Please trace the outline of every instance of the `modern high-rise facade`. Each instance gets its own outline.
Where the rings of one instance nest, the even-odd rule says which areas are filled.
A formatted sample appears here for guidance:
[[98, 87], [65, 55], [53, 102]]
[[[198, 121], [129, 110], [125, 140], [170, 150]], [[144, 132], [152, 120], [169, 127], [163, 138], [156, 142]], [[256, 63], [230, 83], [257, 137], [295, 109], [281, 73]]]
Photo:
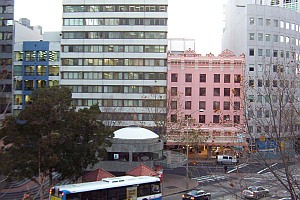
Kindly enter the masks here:
[[13, 43], [14, 29], [13, 25], [14, 19], [14, 0], [1, 0], [0, 3], [0, 121], [4, 118], [6, 114], [11, 113], [12, 79], [12, 67], [13, 47]]
[[[293, 113], [291, 106], [296, 106], [299, 110], [299, 104], [296, 104], [294, 100], [299, 98], [298, 75], [299, 69], [298, 69], [300, 46], [300, 13], [292, 9], [287, 9], [285, 5], [297, 4], [298, 1], [274, 1], [253, 1], [229, 0], [225, 12], [225, 28], [224, 28], [222, 49], [229, 49], [238, 54], [244, 53], [246, 57], [246, 61], [245, 74], [243, 79], [246, 84], [245, 92], [246, 112], [249, 137], [249, 142], [258, 148], [269, 149], [275, 152], [279, 144], [273, 141], [267, 141], [270, 137], [279, 139], [286, 136], [286, 133], [299, 134], [299, 120], [295, 117], [290, 117]], [[289, 142], [281, 141], [281, 147], [289, 148]], [[293, 124], [287, 124], [287, 118], [293, 119]]]
[[61, 47], [61, 85], [66, 86], [72, 89], [73, 103], [78, 109], [98, 104], [102, 112], [106, 124], [112, 126], [123, 126], [136, 125], [150, 127], [155, 127], [165, 121], [166, 113], [165, 109], [167, 78], [167, 42], [168, 0], [135, 0], [125, 1], [113, 0], [109, 1], [101, 0], [63, 0], [63, 21]]
[[40, 35], [38, 30], [32, 30], [30, 24], [26, 26], [15, 21], [15, 41], [14, 45], [13, 74], [13, 92], [12, 111], [15, 116], [19, 114], [24, 109], [25, 105], [31, 101], [30, 96], [35, 89], [60, 85], [59, 84], [60, 48], [60, 32], [48, 32], [43, 35]]
[[262, 5], [275, 6], [285, 8], [290, 10], [299, 11], [300, 9], [300, 1], [298, 0], [247, 0], [242, 2], [247, 2], [249, 4], [255, 4]]

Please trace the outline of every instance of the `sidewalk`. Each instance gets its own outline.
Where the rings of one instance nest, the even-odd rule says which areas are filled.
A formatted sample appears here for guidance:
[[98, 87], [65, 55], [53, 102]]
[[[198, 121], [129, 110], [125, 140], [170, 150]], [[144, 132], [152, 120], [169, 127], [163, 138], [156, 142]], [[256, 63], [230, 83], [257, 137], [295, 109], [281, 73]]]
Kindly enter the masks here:
[[[188, 190], [190, 190], [194, 188], [199, 185], [198, 184], [196, 180], [194, 180], [190, 179], [187, 186], [186, 179], [186, 177], [184, 176], [175, 175], [171, 174], [164, 174], [163, 177], [163, 181], [162, 186], [163, 196], [168, 196], [174, 194], [180, 193], [184, 193]], [[188, 189], [187, 187], [188, 185]]]

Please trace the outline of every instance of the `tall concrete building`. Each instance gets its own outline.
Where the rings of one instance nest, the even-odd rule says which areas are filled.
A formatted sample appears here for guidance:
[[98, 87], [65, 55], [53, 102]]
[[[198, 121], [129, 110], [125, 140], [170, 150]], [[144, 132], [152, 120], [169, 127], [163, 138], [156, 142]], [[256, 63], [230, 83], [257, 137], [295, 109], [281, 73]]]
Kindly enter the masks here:
[[6, 114], [11, 113], [11, 108], [12, 74], [12, 59], [13, 55], [14, 27], [13, 28], [14, 21], [14, 0], [1, 0], [0, 3], [0, 66], [1, 64], [0, 71], [0, 121], [4, 118]]
[[62, 49], [61, 57], [62, 62], [61, 71], [61, 85], [70, 87], [72, 91], [73, 104], [78, 108], [82, 108], [98, 104], [104, 116], [104, 122], [108, 125], [117, 126], [140, 125], [150, 127], [155, 127], [161, 122], [165, 120], [166, 113], [165, 108], [166, 93], [167, 53], [167, 40], [168, 0], [141, 0], [121, 1], [117, 0], [107, 1], [101, 0], [97, 1], [91, 0], [63, 0], [63, 21], [61, 45]]
[[[225, 25], [223, 37], [222, 49], [229, 49], [238, 54], [244, 53], [246, 57], [246, 63], [244, 81], [247, 87], [245, 93], [247, 124], [250, 144], [261, 149], [269, 149], [275, 152], [278, 147], [278, 142], [268, 141], [269, 137], [285, 137], [287, 132], [296, 132], [294, 134], [299, 134], [299, 120], [295, 117], [291, 117], [293, 124], [281, 124], [284, 120], [283, 115], [288, 119], [293, 112], [287, 106], [300, 106], [294, 103], [294, 99], [299, 99], [299, 87], [297, 87], [299, 75], [298, 62], [299, 64], [300, 40], [300, 14], [297, 10], [298, 1], [275, 1], [233, 0], [229, 0], [225, 12]], [[280, 145], [289, 148], [289, 143], [282, 141]], [[276, 119], [272, 123], [270, 119]], [[290, 112], [285, 113], [288, 109]], [[279, 128], [283, 126], [286, 128]]]

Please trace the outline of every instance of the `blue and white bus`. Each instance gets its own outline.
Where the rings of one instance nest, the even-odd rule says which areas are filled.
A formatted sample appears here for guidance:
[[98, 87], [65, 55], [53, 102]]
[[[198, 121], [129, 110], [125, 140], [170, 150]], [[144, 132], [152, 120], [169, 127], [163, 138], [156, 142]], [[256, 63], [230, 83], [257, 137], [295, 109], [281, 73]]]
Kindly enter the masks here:
[[146, 176], [141, 176], [137, 177], [131, 176], [120, 176], [122, 177], [105, 178], [100, 181], [72, 184], [56, 186], [52, 187], [50, 190], [49, 200], [132, 200], [149, 200], [147, 199], [156, 200], [161, 200], [162, 198], [161, 186], [160, 179], [156, 177]]

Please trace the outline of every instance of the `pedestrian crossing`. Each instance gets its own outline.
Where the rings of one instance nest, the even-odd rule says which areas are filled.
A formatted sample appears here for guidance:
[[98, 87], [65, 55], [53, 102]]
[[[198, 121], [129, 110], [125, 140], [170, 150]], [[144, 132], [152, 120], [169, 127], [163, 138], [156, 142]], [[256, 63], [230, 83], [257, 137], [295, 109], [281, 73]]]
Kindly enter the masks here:
[[204, 176], [192, 178], [192, 179], [197, 181], [200, 184], [204, 184], [214, 182], [224, 181], [228, 179], [228, 176], [222, 175], [206, 175], [208, 176]]

